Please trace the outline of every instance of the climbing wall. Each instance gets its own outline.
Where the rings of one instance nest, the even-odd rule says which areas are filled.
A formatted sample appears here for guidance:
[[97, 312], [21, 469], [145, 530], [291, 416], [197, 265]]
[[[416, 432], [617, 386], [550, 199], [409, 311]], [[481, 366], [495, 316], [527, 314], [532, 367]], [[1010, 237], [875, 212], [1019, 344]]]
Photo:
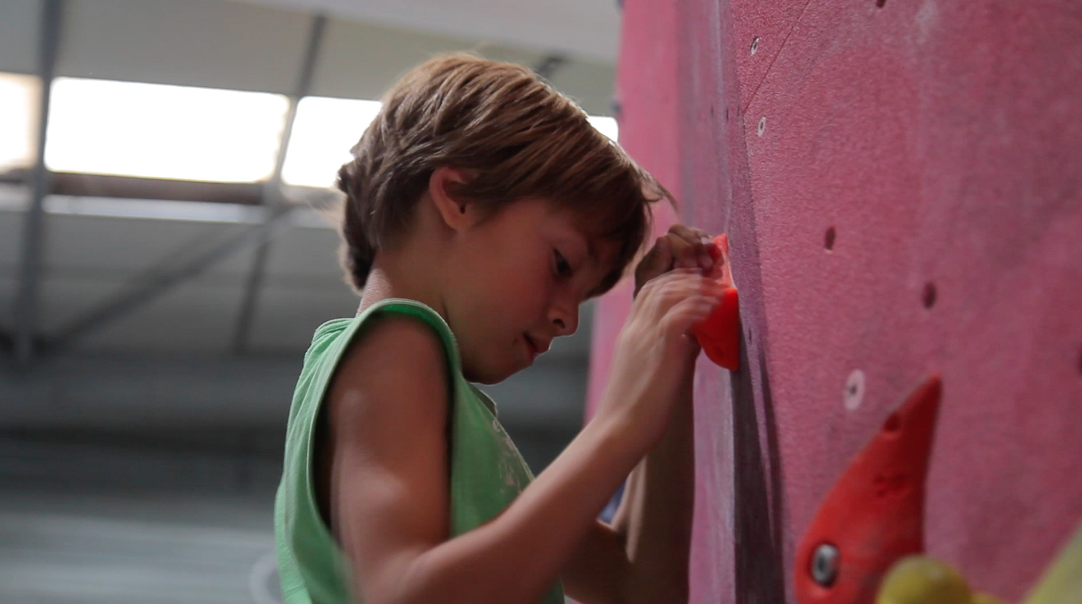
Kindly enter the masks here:
[[[1082, 518], [1082, 4], [1074, 0], [777, 0], [626, 0], [617, 89], [622, 145], [681, 198], [680, 220], [711, 232], [729, 232], [743, 321], [743, 369], [732, 375], [701, 358], [696, 381], [696, 506], [691, 576], [693, 602], [794, 602], [794, 552], [824, 497], [849, 463], [908, 392], [932, 372], [942, 375], [942, 397], [927, 480], [924, 533], [927, 552], [958, 567], [975, 587], [1013, 603], [1021, 599]], [[596, 402], [608, 373], [612, 342], [627, 313], [630, 295], [627, 285], [599, 301], [589, 398]]]

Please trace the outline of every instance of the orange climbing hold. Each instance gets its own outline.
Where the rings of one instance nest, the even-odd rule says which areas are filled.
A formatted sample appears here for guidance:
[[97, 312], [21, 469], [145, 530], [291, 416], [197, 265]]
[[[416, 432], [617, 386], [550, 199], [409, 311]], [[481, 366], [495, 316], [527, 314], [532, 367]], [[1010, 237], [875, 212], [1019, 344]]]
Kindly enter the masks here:
[[733, 283], [729, 259], [728, 235], [722, 234], [714, 238], [715, 246], [720, 250], [722, 262], [715, 268], [713, 275], [719, 284], [725, 287], [720, 297], [720, 302], [708, 318], [701, 323], [693, 327], [692, 331], [708, 358], [720, 366], [736, 372], [739, 368], [739, 351], [741, 330], [739, 312], [739, 294]]
[[801, 604], [863, 604], [873, 602], [883, 576], [900, 558], [923, 552], [923, 519], [925, 484], [941, 390], [940, 377], [932, 375], [913, 391], [902, 406], [888, 417], [868, 444], [856, 455], [825, 498], [797, 550], [795, 576], [796, 599]]

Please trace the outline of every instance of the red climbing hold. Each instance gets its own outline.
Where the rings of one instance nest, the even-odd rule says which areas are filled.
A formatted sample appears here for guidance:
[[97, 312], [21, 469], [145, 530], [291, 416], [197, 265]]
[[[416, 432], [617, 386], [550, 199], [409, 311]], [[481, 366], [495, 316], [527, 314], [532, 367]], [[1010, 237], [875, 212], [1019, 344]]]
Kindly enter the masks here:
[[862, 604], [874, 601], [880, 581], [895, 562], [904, 556], [923, 552], [923, 515], [926, 477], [941, 389], [939, 376], [933, 375], [913, 391], [903, 405], [886, 419], [874, 437], [855, 457], [827, 495], [798, 548], [795, 564], [795, 590], [799, 604]]
[[739, 299], [738, 292], [733, 283], [730, 266], [728, 242], [725, 233], [716, 237], [714, 241], [721, 254], [721, 259], [714, 271], [713, 275], [719, 284], [725, 287], [721, 295], [719, 304], [707, 319], [692, 328], [692, 332], [695, 336], [707, 357], [720, 366], [736, 372], [739, 368], [739, 351], [741, 331], [739, 313]]

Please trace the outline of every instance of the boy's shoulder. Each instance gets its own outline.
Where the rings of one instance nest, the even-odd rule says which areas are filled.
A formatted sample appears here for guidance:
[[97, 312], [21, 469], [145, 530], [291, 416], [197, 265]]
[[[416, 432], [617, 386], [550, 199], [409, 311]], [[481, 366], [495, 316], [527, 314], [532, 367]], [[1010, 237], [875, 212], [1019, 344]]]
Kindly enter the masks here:
[[353, 336], [342, 356], [328, 386], [328, 399], [333, 405], [335, 400], [344, 398], [355, 399], [358, 394], [375, 401], [396, 402], [402, 399], [418, 399], [445, 401], [447, 378], [447, 365], [444, 345], [436, 331], [422, 320], [410, 315], [381, 313], [367, 319]]

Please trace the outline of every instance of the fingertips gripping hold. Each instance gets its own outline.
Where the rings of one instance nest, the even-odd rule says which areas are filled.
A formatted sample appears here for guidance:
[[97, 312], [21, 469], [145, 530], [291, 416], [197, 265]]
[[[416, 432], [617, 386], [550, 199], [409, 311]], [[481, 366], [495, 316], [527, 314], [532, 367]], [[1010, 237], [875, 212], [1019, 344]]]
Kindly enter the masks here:
[[719, 303], [705, 320], [692, 328], [692, 332], [695, 336], [707, 357], [720, 366], [733, 371], [739, 370], [739, 351], [741, 330], [739, 312], [739, 294], [733, 283], [728, 254], [728, 240], [724, 233], [714, 239], [715, 245], [721, 253], [721, 262], [717, 262], [712, 276], [723, 288], [719, 294]]

